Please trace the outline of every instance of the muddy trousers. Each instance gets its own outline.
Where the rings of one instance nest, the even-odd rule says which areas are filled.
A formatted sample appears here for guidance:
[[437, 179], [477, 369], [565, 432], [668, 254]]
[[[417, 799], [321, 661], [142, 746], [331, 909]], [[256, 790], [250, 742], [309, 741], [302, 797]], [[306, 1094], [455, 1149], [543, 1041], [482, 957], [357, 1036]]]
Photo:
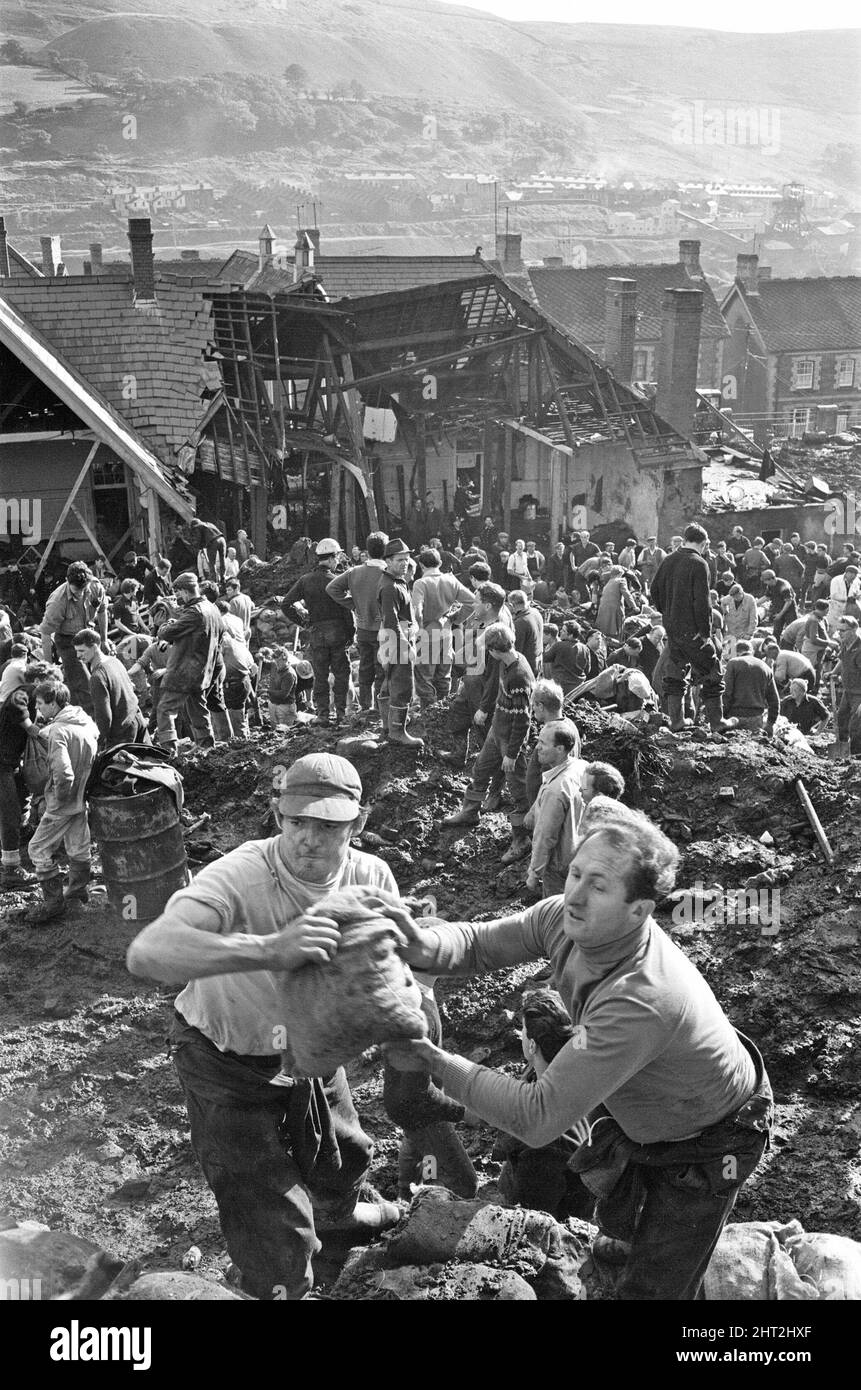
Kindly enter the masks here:
[[176, 1013], [173, 1025], [174, 1062], [184, 1091], [190, 1122], [192, 1148], [217, 1202], [222, 1232], [231, 1257], [242, 1273], [242, 1290], [261, 1300], [298, 1300], [313, 1287], [312, 1260], [321, 1247], [314, 1228], [314, 1208], [336, 1218], [352, 1212], [373, 1153], [372, 1141], [362, 1131], [342, 1067], [330, 1077], [297, 1080], [287, 1088], [268, 1084], [281, 1068], [279, 1056], [244, 1056], [220, 1052], [213, 1043]]
[[350, 682], [350, 664], [346, 648], [350, 640], [341, 625], [333, 621], [325, 621], [312, 629], [309, 647], [309, 655], [314, 675], [313, 699], [316, 713], [319, 718], [328, 719], [330, 714], [330, 694], [329, 673], [333, 675], [333, 694], [336, 715], [344, 716]]
[[840, 740], [844, 742], [848, 740], [850, 745], [850, 754], [854, 756], [861, 756], [861, 694], [853, 694], [844, 692], [839, 703], [836, 716], [837, 727]]
[[504, 777], [513, 806], [508, 818], [513, 830], [521, 827], [529, 805], [526, 792], [526, 774], [527, 766], [525, 753], [521, 748], [512, 771], [502, 771], [503, 751], [492, 726], [474, 765], [471, 783], [465, 794], [464, 805], [479, 805], [500, 774]]
[[200, 690], [189, 692], [166, 690], [162, 688], [159, 695], [157, 717], [157, 737], [160, 744], [169, 746], [177, 742], [176, 716], [184, 713], [188, 719], [196, 743], [212, 746], [214, 739], [211, 717], [204, 692]]
[[384, 677], [384, 672], [378, 656], [378, 630], [358, 628], [357, 643], [359, 660], [358, 679], [360, 706], [366, 710], [372, 708], [379, 699]]
[[0, 849], [7, 852], [20, 850], [21, 828], [24, 821], [29, 794], [21, 773], [12, 767], [0, 763]]
[[55, 852], [64, 846], [70, 863], [76, 861], [89, 864], [91, 842], [86, 808], [75, 805], [73, 809], [65, 810], [61, 806], [56, 809], [46, 809], [30, 842], [29, 849], [30, 858], [39, 879], [53, 877], [58, 873], [53, 861]]
[[664, 673], [664, 695], [684, 697], [688, 679], [702, 686], [702, 695], [705, 700], [722, 696], [724, 684], [719, 656], [711, 639], [704, 639], [696, 633], [669, 636], [668, 641], [668, 658]]

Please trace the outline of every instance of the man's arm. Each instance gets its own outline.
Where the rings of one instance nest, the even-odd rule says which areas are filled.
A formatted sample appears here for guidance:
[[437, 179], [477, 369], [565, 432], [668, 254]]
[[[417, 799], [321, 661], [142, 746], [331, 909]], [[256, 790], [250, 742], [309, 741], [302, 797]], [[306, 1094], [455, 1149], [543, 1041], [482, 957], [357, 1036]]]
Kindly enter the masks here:
[[172, 984], [223, 974], [263, 970], [292, 970], [309, 963], [326, 964], [337, 948], [340, 934], [334, 922], [309, 910], [277, 933], [261, 936], [239, 933], [222, 935], [222, 916], [215, 908], [186, 897], [142, 930], [129, 946], [126, 959], [130, 973]]
[[693, 615], [698, 631], [707, 636], [711, 636], [710, 616], [709, 579], [708, 567], [703, 559], [701, 564], [693, 565], [692, 584]]
[[112, 713], [108, 688], [106, 683], [99, 672], [95, 672], [90, 678], [90, 693], [93, 706], [93, 717], [98, 727], [101, 742], [107, 743], [110, 733], [112, 721]]
[[201, 625], [202, 619], [199, 611], [195, 608], [187, 608], [177, 617], [170, 620], [161, 626], [158, 633], [159, 639], [171, 643], [187, 636]]
[[336, 602], [348, 609], [355, 609], [354, 599], [349, 589], [350, 570], [337, 574], [326, 587], [326, 594]]
[[401, 928], [409, 944], [399, 952], [412, 968], [438, 975], [468, 975], [490, 971], [547, 956], [561, 920], [562, 905], [547, 899], [518, 914], [483, 923], [452, 923], [439, 919], [424, 918], [416, 921], [398, 898], [390, 893], [378, 892], [368, 902], [378, 901], [387, 915]]
[[294, 606], [296, 602], [304, 599], [304, 575], [295, 582], [281, 600], [281, 610], [290, 620], [301, 624], [302, 621], [294, 611]]
[[732, 706], [734, 693], [736, 665], [736, 659], [733, 658], [728, 661], [724, 676], [725, 682], [725, 687], [723, 695], [723, 707], [725, 711], [730, 710]]
[[770, 732], [780, 712], [780, 702], [773, 671], [769, 676], [765, 694], [768, 713], [768, 726]]
[[67, 801], [74, 785], [74, 772], [63, 737], [56, 736], [49, 741], [49, 760], [51, 772], [51, 785], [59, 801], [63, 802]]
[[49, 662], [53, 661], [53, 636], [59, 629], [61, 622], [61, 612], [63, 605], [63, 592], [61, 587], [52, 594], [47, 601], [40, 629], [44, 659]]

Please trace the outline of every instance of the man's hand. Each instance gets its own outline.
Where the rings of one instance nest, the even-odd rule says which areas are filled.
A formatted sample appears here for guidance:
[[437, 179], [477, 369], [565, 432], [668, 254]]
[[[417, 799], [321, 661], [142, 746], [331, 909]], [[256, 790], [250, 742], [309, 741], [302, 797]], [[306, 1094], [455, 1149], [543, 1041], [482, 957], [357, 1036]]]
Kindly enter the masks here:
[[104, 644], [104, 651], [109, 655], [116, 655], [116, 645], [111, 639], [107, 639]]
[[19, 688], [13, 692], [10, 698], [10, 703], [26, 712], [29, 710], [29, 696], [25, 688]]
[[538, 891], [541, 886], [540, 882], [537, 876], [530, 870], [527, 875], [526, 882], [526, 887], [533, 891]]
[[282, 931], [271, 938], [271, 958], [267, 963], [269, 969], [276, 970], [296, 970], [308, 964], [328, 964], [337, 951], [340, 941], [340, 932], [336, 922], [319, 912], [317, 908], [313, 906]]
[[393, 1043], [384, 1044], [383, 1049], [387, 1062], [400, 1072], [426, 1072], [432, 1070], [436, 1060], [445, 1054], [427, 1039], [411, 1039]]
[[477, 726], [482, 727], [486, 722], [487, 716], [485, 712], [481, 710], [477, 710], [473, 717], [473, 723]]
[[513, 772], [516, 765], [516, 759], [505, 755], [502, 760], [502, 770], [507, 773]]
[[398, 927], [406, 941], [406, 945], [399, 948], [399, 953], [409, 966], [420, 970], [432, 967], [436, 960], [438, 949], [438, 940], [434, 931], [428, 929], [428, 925], [438, 919], [425, 917], [417, 921], [400, 899], [383, 890], [367, 889], [361, 896], [365, 906], [378, 909]]

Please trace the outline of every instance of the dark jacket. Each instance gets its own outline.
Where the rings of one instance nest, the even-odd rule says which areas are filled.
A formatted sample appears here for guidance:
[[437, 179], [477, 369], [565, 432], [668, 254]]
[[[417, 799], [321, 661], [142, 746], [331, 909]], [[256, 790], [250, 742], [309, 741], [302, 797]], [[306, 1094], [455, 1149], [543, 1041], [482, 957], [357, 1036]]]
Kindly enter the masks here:
[[515, 648], [526, 660], [534, 676], [538, 677], [542, 674], [543, 658], [543, 635], [544, 623], [541, 615], [536, 608], [532, 607], [514, 618]]
[[780, 710], [780, 703], [772, 669], [764, 661], [751, 655], [743, 655], [729, 659], [725, 674], [725, 689], [723, 699], [724, 710], [727, 716], [750, 717], [763, 713], [767, 709], [769, 723], [774, 723]]
[[[352, 641], [354, 626], [352, 614], [326, 592], [335, 577], [328, 567], [319, 564], [314, 570], [298, 579], [283, 597], [281, 607], [285, 615], [293, 622], [302, 621], [294, 606], [301, 600], [308, 612], [310, 626], [314, 628], [329, 623], [337, 624], [343, 633], [345, 643]], [[333, 636], [331, 640], [338, 640]]]
[[662, 561], [653, 579], [650, 592], [652, 601], [660, 609], [669, 639], [698, 635], [706, 641], [711, 635], [711, 620], [708, 567], [704, 559], [693, 549], [682, 547]]
[[174, 593], [173, 584], [169, 577], [160, 576], [156, 571], [151, 571], [143, 582], [143, 595], [146, 605], [150, 606], [160, 597], [172, 597]]
[[165, 624], [159, 630], [159, 638], [168, 642], [171, 646], [160, 690], [189, 694], [194, 691], [205, 691], [211, 683], [218, 663], [222, 628], [220, 613], [214, 605], [202, 597], [198, 597], [185, 607], [181, 615]]
[[[12, 695], [8, 695], [0, 707], [0, 766], [15, 769], [20, 765], [27, 742], [27, 734], [24, 724], [28, 711], [20, 709], [12, 700]], [[29, 717], [34, 720], [36, 715], [34, 698], [31, 687], [25, 687], [29, 692]]]
[[90, 673], [90, 692], [93, 705], [93, 717], [99, 729], [100, 741], [108, 749], [122, 743], [134, 742], [141, 722], [138, 700], [127, 671], [119, 659], [104, 654], [99, 665]]

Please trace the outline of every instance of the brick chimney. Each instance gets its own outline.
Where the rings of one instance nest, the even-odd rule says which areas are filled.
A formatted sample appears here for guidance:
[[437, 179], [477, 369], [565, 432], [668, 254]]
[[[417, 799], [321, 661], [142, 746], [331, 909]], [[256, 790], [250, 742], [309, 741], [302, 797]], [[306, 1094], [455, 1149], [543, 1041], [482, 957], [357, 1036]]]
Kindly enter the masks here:
[[299, 230], [294, 248], [294, 282], [299, 280], [305, 272], [313, 271], [315, 264], [316, 250], [315, 243], [307, 230]]
[[662, 335], [659, 349], [658, 380], [655, 408], [658, 414], [687, 439], [692, 434], [696, 402], [696, 393], [701, 321], [703, 309], [703, 291], [696, 289], [665, 289], [662, 310]]
[[609, 277], [606, 282], [605, 307], [604, 360], [619, 380], [628, 385], [632, 381], [637, 308], [637, 281], [621, 277]]
[[275, 234], [268, 222], [261, 231], [258, 240], [258, 270], [262, 270], [272, 264], [274, 256], [274, 246]]
[[736, 281], [741, 283], [748, 294], [758, 294], [758, 254], [737, 254], [737, 262]]
[[501, 262], [504, 271], [520, 271], [523, 267], [521, 253], [522, 237], [520, 233], [505, 232], [496, 234], [496, 259]]
[[694, 278], [702, 278], [703, 273], [700, 262], [701, 241], [694, 239], [681, 239], [679, 243], [679, 259], [689, 277]]
[[59, 267], [62, 263], [61, 238], [57, 235], [50, 235], [40, 237], [41, 247], [43, 275], [48, 278], [56, 278], [60, 273]]
[[11, 273], [10, 268], [10, 264], [7, 231], [5, 221], [5, 217], [0, 216], [0, 277], [5, 278], [9, 277]]
[[90, 243], [89, 247], [90, 257], [91, 273], [97, 276], [102, 273], [103, 265], [103, 248], [101, 243]]
[[135, 297], [135, 301], [154, 301], [156, 297], [153, 251], [152, 247], [153, 237], [150, 217], [129, 218], [128, 233], [131, 250], [131, 262]]

